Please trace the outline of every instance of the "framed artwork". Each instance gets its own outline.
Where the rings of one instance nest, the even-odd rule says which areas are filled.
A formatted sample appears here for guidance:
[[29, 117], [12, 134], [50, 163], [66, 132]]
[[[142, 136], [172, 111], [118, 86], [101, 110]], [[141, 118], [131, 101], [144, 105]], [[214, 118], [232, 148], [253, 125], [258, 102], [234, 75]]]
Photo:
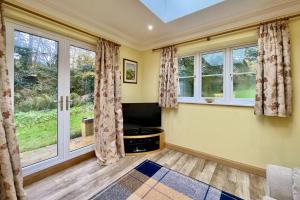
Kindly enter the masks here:
[[127, 59], [123, 59], [123, 82], [126, 83], [130, 83], [137, 84], [138, 67], [138, 63], [135, 61], [134, 61]]

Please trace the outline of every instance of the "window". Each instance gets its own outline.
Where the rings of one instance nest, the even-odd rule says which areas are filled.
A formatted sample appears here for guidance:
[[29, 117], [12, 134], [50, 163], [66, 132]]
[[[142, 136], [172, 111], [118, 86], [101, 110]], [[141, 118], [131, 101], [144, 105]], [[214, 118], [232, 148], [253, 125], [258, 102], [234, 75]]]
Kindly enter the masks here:
[[195, 77], [194, 70], [194, 64], [195, 60], [194, 56], [189, 56], [187, 57], [181, 57], [178, 59], [179, 75], [179, 96], [182, 97], [194, 97], [194, 81]]
[[218, 98], [223, 97], [223, 81], [224, 61], [224, 52], [213, 52], [215, 53], [210, 53], [201, 55], [201, 59], [202, 85], [202, 97], [216, 97]]
[[161, 0], [157, 1], [153, 0], [140, 0], [144, 5], [160, 19], [165, 23], [167, 23], [175, 20], [180, 18], [202, 10], [218, 4], [224, 2], [224, 0], [186, 0], [182, 1], [170, 0]]
[[[21, 157], [22, 166], [28, 166], [40, 161], [48, 159], [57, 156], [57, 132], [58, 120], [56, 99], [57, 101], [58, 75], [58, 42], [54, 40], [48, 39], [24, 32], [15, 30], [14, 35], [14, 53], [13, 57], [14, 61], [14, 108], [16, 123], [16, 130], [18, 141], [20, 145]], [[38, 148], [41, 152], [47, 149], [44, 154], [40, 153], [41, 156], [33, 156]]]
[[27, 25], [8, 22], [7, 27], [6, 41], [8, 41], [7, 56], [7, 62], [10, 72], [10, 79], [14, 85], [12, 88], [14, 105], [13, 105], [16, 121], [16, 132], [20, 148], [21, 162], [24, 175], [27, 175], [94, 150], [93, 122], [93, 102], [94, 80], [95, 55], [95, 46], [91, 45], [41, 29]]
[[250, 47], [242, 48], [236, 48], [232, 50], [233, 73], [233, 98], [248, 98], [250, 99], [255, 97], [256, 88], [255, 87], [256, 77], [256, 73], [255, 73], [257, 61], [256, 62], [257, 56], [257, 48], [254, 46]]
[[93, 144], [94, 142], [93, 120], [94, 116], [93, 112], [94, 92], [94, 78], [95, 60], [96, 52], [77, 47], [71, 45], [70, 48], [70, 96], [71, 100], [70, 107], [70, 130], [69, 134], [70, 138], [69, 149], [72, 151]]
[[254, 105], [255, 91], [255, 85], [257, 57], [257, 45], [248, 45], [248, 46], [229, 48], [212, 52], [199, 53], [178, 58], [179, 74], [179, 102], [198, 103], [202, 103], [230, 105], [252, 106]]

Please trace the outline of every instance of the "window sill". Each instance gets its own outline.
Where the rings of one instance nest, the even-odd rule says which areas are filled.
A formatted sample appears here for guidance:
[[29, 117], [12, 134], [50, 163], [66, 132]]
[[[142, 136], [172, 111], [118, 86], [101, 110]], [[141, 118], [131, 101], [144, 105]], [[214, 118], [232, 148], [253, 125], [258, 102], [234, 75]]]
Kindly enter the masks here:
[[255, 103], [254, 101], [237, 101], [239, 100], [229, 102], [221, 101], [217, 101], [210, 103], [207, 102], [203, 100], [201, 101], [194, 100], [188, 99], [190, 100], [179, 99], [178, 102], [180, 104], [195, 104], [204, 105], [221, 106], [227, 106], [244, 107], [254, 107]]

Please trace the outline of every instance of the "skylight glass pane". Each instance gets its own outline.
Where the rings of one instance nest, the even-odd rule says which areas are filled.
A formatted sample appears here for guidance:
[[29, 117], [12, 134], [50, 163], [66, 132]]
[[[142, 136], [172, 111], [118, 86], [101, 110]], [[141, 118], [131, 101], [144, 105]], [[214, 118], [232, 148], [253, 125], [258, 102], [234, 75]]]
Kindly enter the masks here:
[[225, 0], [140, 0], [145, 6], [164, 22], [167, 23], [175, 20], [182, 17], [189, 15], [193, 13], [207, 8], [222, 2]]

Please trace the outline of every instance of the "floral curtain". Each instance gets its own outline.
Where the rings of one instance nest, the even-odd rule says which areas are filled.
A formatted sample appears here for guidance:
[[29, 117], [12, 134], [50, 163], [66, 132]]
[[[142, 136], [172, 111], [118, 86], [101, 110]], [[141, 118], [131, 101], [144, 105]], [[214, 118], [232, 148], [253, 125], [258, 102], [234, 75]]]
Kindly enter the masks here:
[[11, 103], [11, 92], [9, 84], [9, 80], [8, 71], [5, 60], [5, 28], [3, 20], [2, 4], [0, 2], [0, 16], [1, 20], [0, 25], [0, 85], [0, 200], [21, 200], [26, 199], [25, 193], [23, 187], [22, 168], [21, 168], [18, 143], [16, 137], [16, 131], [13, 119], [13, 115]]
[[290, 57], [290, 43], [288, 27], [288, 21], [286, 20], [260, 25], [259, 29], [258, 50], [258, 60], [256, 82], [256, 95], [255, 114], [259, 115], [286, 117], [292, 115], [292, 89]]
[[159, 105], [164, 108], [177, 108], [177, 102], [178, 80], [178, 69], [176, 59], [175, 60], [176, 49], [174, 46], [163, 48], [161, 52], [160, 75], [159, 78], [160, 78], [159, 91]]
[[119, 46], [112, 42], [100, 38], [97, 44], [96, 57], [95, 81], [94, 114], [95, 118], [94, 120], [95, 142], [96, 147], [95, 151], [99, 163], [103, 165], [108, 165], [115, 162], [125, 155], [124, 151], [123, 132], [123, 122], [121, 98], [121, 73], [119, 65]]

